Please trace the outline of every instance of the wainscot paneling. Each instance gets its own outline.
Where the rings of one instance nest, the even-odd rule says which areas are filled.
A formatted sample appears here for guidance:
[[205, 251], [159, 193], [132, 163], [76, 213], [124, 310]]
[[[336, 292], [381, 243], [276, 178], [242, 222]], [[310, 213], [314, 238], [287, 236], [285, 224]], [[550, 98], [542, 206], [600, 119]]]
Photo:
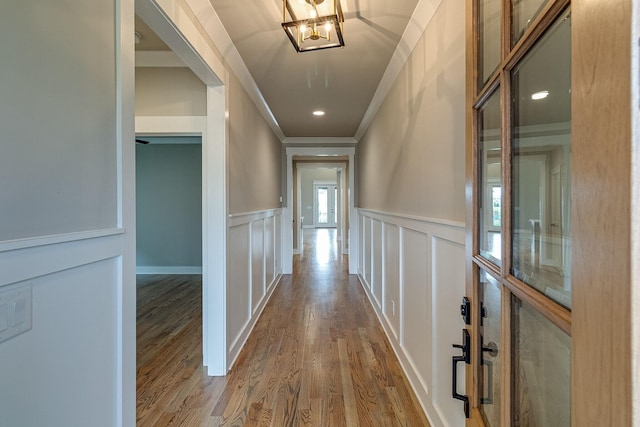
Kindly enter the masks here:
[[[464, 325], [459, 314], [459, 306], [465, 290], [465, 253], [464, 249], [465, 227], [463, 223], [393, 214], [360, 209], [359, 218], [362, 228], [358, 270], [360, 280], [418, 397], [433, 427], [464, 425], [464, 416], [461, 403], [451, 398], [451, 357], [460, 353], [451, 347], [459, 343]], [[462, 386], [464, 374], [462, 368], [459, 373]]]
[[228, 369], [232, 366], [253, 327], [281, 277], [281, 270], [280, 209], [229, 215], [228, 245], [227, 316], [227, 352]]

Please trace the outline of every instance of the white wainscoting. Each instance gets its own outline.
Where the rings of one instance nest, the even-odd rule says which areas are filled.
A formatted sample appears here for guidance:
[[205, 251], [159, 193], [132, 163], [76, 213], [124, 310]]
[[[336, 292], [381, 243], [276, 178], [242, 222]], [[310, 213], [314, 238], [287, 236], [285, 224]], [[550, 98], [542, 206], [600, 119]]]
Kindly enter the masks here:
[[[465, 291], [465, 223], [437, 220], [359, 209], [360, 245], [358, 276], [413, 387], [415, 392], [433, 427], [465, 425], [462, 403], [451, 398], [451, 357], [461, 352], [452, 348], [452, 344], [460, 344], [464, 324], [459, 313], [461, 301]], [[459, 391], [464, 390], [464, 368], [459, 368]]]
[[228, 369], [232, 366], [239, 353], [271, 295], [282, 274], [280, 231], [281, 215], [280, 209], [230, 215], [228, 235], [227, 300], [227, 353]]

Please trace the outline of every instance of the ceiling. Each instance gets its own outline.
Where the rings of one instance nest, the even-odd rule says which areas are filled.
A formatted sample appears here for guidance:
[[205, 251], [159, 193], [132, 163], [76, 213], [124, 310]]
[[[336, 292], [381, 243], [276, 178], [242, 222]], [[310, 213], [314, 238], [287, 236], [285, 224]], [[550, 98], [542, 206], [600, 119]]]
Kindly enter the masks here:
[[[345, 18], [344, 29], [345, 47], [312, 52], [297, 53], [282, 29], [282, 0], [209, 0], [254, 80], [285, 137], [354, 137], [362, 121], [395, 50], [415, 10], [418, 0], [341, 0]], [[162, 50], [162, 41], [138, 18], [135, 29], [143, 36], [136, 50]], [[325, 116], [317, 117], [311, 113], [318, 109], [326, 112]]]

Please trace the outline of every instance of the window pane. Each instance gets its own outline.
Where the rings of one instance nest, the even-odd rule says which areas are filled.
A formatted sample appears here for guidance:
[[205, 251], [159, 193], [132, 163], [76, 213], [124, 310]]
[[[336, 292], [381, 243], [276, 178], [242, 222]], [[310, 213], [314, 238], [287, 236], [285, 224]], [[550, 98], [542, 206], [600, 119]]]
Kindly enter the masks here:
[[317, 222], [320, 224], [327, 224], [328, 220], [328, 190], [325, 186], [325, 188], [318, 188], [317, 191], [318, 215]]
[[571, 116], [570, 19], [567, 14], [552, 28], [514, 70], [512, 76], [513, 121], [512, 206], [512, 274], [567, 308], [571, 308], [571, 251], [570, 244], [571, 224], [570, 187], [571, 165]]
[[561, 427], [570, 426], [570, 356], [571, 338], [545, 318], [532, 307], [512, 296], [512, 370], [513, 374], [512, 426], [528, 426]]
[[496, 91], [479, 111], [479, 140], [478, 145], [479, 189], [479, 240], [480, 255], [497, 265], [501, 265], [501, 216], [502, 194], [501, 167], [500, 122], [500, 92]]
[[512, 46], [516, 44], [517, 42], [540, 12], [548, 2], [550, 0], [512, 0]]
[[481, 410], [487, 426], [500, 426], [501, 398], [501, 341], [501, 286], [492, 276], [481, 270], [479, 287], [480, 299], [482, 306], [482, 318], [481, 327], [482, 345], [480, 386], [481, 400]]
[[481, 89], [491, 75], [496, 69], [500, 61], [500, 39], [501, 0], [479, 0], [478, 13], [479, 18], [478, 27], [478, 80], [478, 85]]

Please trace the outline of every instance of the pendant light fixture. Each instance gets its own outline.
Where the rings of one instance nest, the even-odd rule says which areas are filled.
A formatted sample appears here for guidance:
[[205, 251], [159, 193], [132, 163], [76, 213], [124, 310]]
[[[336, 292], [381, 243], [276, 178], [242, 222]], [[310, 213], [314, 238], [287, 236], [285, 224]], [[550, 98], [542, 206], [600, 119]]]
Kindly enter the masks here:
[[344, 16], [339, 0], [283, 0], [283, 21], [282, 26], [284, 30], [297, 52], [303, 52], [344, 46], [343, 31]]

